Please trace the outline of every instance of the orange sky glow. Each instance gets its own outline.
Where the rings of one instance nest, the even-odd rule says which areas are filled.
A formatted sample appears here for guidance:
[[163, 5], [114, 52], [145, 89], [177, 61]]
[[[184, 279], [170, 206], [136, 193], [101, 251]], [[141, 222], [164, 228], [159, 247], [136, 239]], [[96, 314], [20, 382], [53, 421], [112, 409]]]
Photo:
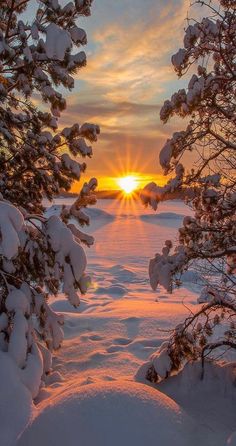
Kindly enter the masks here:
[[98, 179], [98, 190], [120, 189], [117, 178], [133, 174], [137, 179], [140, 188], [152, 180], [162, 186], [166, 181], [159, 164], [159, 153], [167, 139], [171, 137], [172, 133], [186, 126], [180, 119], [174, 118], [165, 126], [160, 120], [159, 113], [164, 100], [169, 98], [177, 90], [185, 85], [186, 81], [178, 79], [171, 65], [171, 57], [182, 45], [183, 30], [189, 5], [188, 0], [146, 0], [126, 1], [124, 6], [123, 2], [112, 2], [108, 0], [100, 0], [93, 3], [91, 18], [81, 18], [81, 25], [86, 31], [88, 36], [87, 55], [87, 66], [77, 73], [74, 91], [66, 95], [67, 107], [60, 120], [60, 127], [70, 126], [75, 122], [88, 122], [100, 125], [101, 132], [97, 142], [93, 144], [93, 157], [87, 161], [87, 170], [80, 183], [75, 182], [71, 192], [78, 192], [83, 182], [94, 176]]

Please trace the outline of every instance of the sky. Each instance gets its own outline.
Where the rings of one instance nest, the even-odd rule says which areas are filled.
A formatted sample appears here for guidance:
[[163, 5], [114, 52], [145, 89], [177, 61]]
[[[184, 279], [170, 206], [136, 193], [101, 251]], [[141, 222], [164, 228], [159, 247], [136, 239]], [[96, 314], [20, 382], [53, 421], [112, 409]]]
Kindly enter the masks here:
[[[117, 189], [116, 178], [130, 173], [137, 174], [140, 178], [140, 187], [153, 180], [160, 184], [164, 183], [161, 169], [158, 162], [158, 154], [166, 139], [171, 136], [172, 132], [180, 128], [181, 123], [176, 118], [166, 125], [160, 123], [159, 112], [164, 100], [169, 98], [172, 93], [183, 86], [184, 81], [177, 78], [170, 61], [172, 55], [181, 47], [189, 4], [189, 0], [94, 0], [91, 17], [81, 19], [78, 25], [86, 30], [88, 38], [88, 44], [85, 48], [87, 56], [87, 66], [77, 73], [74, 90], [67, 95], [67, 110], [63, 114], [60, 124], [70, 126], [74, 122], [91, 122], [100, 125], [101, 131], [98, 142], [93, 145], [94, 157], [88, 161], [87, 177], [98, 177], [99, 189]], [[72, 190], [78, 189], [77, 183]]]

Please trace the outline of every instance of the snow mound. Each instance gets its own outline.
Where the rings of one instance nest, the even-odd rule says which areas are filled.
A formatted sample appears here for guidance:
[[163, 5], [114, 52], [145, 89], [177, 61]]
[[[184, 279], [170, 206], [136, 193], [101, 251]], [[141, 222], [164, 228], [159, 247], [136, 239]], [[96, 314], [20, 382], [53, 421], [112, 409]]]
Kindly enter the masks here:
[[140, 219], [145, 221], [153, 223], [157, 220], [174, 220], [178, 219], [179, 220], [183, 220], [184, 216], [183, 214], [179, 214], [172, 212], [160, 212], [162, 213], [152, 214], [148, 214], [140, 215]]
[[[187, 363], [180, 373], [168, 379], [156, 384], [155, 388], [167, 395], [181, 406], [186, 413], [194, 419], [199, 428], [198, 434], [203, 438], [199, 444], [206, 446], [226, 446], [226, 444], [236, 446], [236, 438], [235, 434], [236, 426], [235, 410], [236, 396], [236, 390], [235, 386], [236, 378], [236, 368], [235, 363], [222, 363], [205, 362], [204, 371], [204, 379], [202, 379], [202, 368], [200, 360], [199, 362]], [[135, 376], [135, 379], [140, 382], [148, 383], [145, 378], [151, 362], [147, 362], [140, 367]], [[192, 441], [188, 444], [192, 445]]]
[[47, 403], [41, 413], [23, 434], [17, 446], [49, 446], [53, 444], [60, 446], [77, 444], [83, 446], [110, 446], [130, 445], [141, 446], [147, 444], [153, 444], [161, 446], [187, 446], [196, 444], [193, 439], [197, 429], [193, 422], [180, 408], [174, 401], [160, 392], [147, 386], [125, 381], [118, 383], [91, 384], [78, 391], [72, 389], [66, 394], [59, 395], [51, 405]]
[[88, 216], [92, 219], [99, 219], [114, 220], [115, 218], [115, 216], [103, 210], [96, 208], [86, 208], [85, 211]]
[[[97, 208], [86, 208], [82, 210], [91, 218], [91, 223], [92, 221], [92, 219], [98, 219], [111, 220], [111, 221], [115, 219], [115, 216], [107, 212]], [[62, 205], [53, 205], [46, 209], [45, 216], [48, 218], [53, 215], [60, 215], [62, 209]]]
[[159, 212], [161, 213], [154, 214], [140, 215], [140, 220], [144, 223], [155, 225], [158, 225], [161, 229], [164, 233], [167, 228], [175, 228], [176, 230], [180, 227], [185, 216], [186, 215], [176, 213], [174, 212]]

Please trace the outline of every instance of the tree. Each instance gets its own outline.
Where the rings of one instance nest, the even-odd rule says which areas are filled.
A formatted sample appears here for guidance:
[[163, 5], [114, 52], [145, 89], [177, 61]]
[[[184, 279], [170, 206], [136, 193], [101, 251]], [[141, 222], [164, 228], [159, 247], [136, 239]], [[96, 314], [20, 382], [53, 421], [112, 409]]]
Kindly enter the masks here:
[[[11, 356], [18, 366], [20, 376], [35, 398], [42, 378], [51, 369], [51, 351], [60, 347], [63, 337], [63, 317], [53, 312], [48, 303], [49, 294], [57, 295], [62, 289], [74, 307], [79, 306], [79, 293], [85, 293], [91, 281], [86, 274], [86, 256], [81, 244], [92, 245], [93, 238], [83, 233], [70, 221], [71, 217], [82, 225], [89, 224], [89, 219], [82, 208], [95, 203], [94, 189], [97, 183], [95, 178], [85, 183], [72, 206], [62, 207], [60, 216], [53, 215], [45, 216], [43, 198], [51, 199], [62, 190], [69, 190], [74, 180], [79, 180], [87, 165], [78, 161], [77, 157], [92, 157], [92, 148], [87, 142], [96, 141], [99, 130], [98, 126], [87, 123], [57, 130], [60, 114], [66, 107], [66, 102], [58, 87], [63, 87], [70, 90], [74, 87], [73, 75], [87, 63], [84, 51], [74, 51], [86, 42], [86, 32], [75, 24], [79, 16], [89, 16], [92, 0], [76, 0], [61, 7], [57, 0], [42, 0], [36, 3], [27, 0], [0, 1], [1, 10], [0, 25], [0, 52], [1, 56], [0, 77], [0, 244], [0, 349]], [[32, 22], [27, 21], [27, 9], [31, 8]], [[41, 109], [36, 106], [45, 103]], [[47, 103], [50, 107], [50, 112], [46, 107]]]
[[[185, 130], [174, 133], [161, 150], [159, 159], [165, 175], [175, 171], [175, 177], [169, 180], [164, 187], [159, 187], [154, 183], [147, 184], [142, 193], [142, 199], [145, 205], [150, 205], [156, 210], [159, 202], [170, 192], [181, 189], [194, 213], [194, 217], [184, 217], [183, 225], [179, 230], [179, 243], [173, 251], [172, 241], [167, 240], [161, 254], [156, 255], [150, 262], [149, 271], [152, 288], [155, 290], [158, 284], [171, 291], [177, 276], [194, 262], [198, 262], [207, 272], [205, 279], [207, 284], [204, 290], [205, 303], [196, 314], [192, 314], [172, 332], [170, 339], [153, 358], [147, 371], [147, 378], [153, 381], [169, 376], [172, 372], [180, 369], [187, 360], [201, 359], [204, 366], [204, 359], [214, 356], [215, 349], [225, 347], [236, 348], [236, 330], [235, 326], [236, 306], [236, 154], [236, 103], [235, 98], [236, 76], [236, 8], [235, 1], [226, 0], [208, 1], [196, 0], [193, 5], [202, 7], [207, 16], [201, 20], [189, 19], [184, 38], [184, 46], [172, 58], [172, 64], [179, 77], [194, 70], [186, 89], [182, 89], [172, 95], [171, 99], [165, 102], [160, 112], [160, 118], [165, 123], [173, 116], [189, 119]], [[191, 170], [187, 171], [181, 162], [187, 152], [197, 155], [197, 161]], [[219, 325], [223, 327], [219, 332]], [[217, 337], [216, 332], [222, 334]]]

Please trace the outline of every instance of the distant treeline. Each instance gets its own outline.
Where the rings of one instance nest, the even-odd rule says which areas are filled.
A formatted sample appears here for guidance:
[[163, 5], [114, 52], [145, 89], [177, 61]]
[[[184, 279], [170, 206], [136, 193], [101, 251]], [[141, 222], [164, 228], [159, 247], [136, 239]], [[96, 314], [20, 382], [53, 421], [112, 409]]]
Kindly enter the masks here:
[[[99, 199], [121, 199], [127, 196], [123, 191], [119, 190], [102, 190], [100, 191], [96, 191], [95, 194], [98, 200]], [[193, 190], [189, 189], [188, 190], [176, 191], [165, 194], [165, 200], [169, 200], [178, 199], [184, 200], [185, 197], [186, 199], [186, 194], [190, 199], [193, 195]], [[75, 197], [76, 198], [78, 194], [76, 193], [62, 191], [59, 195], [59, 197], [71, 198]], [[132, 193], [132, 198], [138, 200], [141, 190], [137, 190]]]

